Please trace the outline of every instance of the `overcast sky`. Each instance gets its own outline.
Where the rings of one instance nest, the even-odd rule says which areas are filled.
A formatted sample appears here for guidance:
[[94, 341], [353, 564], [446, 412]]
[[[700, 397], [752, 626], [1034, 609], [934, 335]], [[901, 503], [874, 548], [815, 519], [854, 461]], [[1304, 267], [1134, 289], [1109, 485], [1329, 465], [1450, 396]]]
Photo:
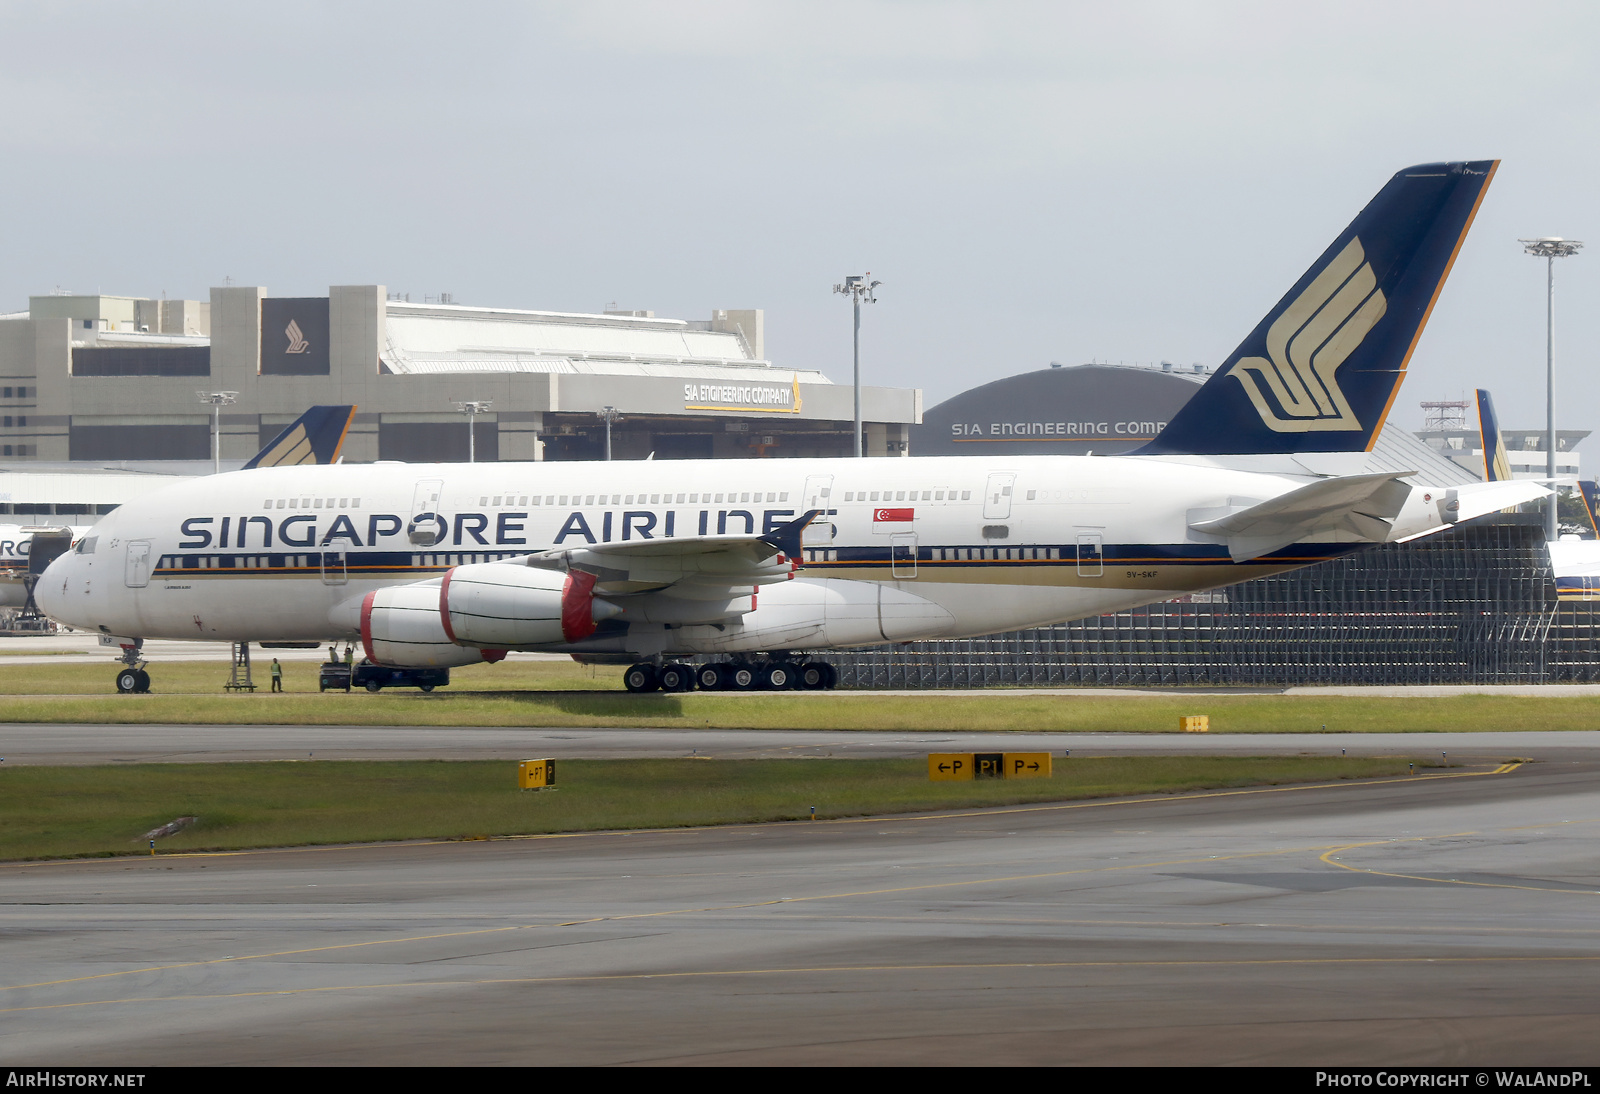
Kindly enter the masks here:
[[1420, 428], [1419, 402], [1491, 388], [1508, 427], [1543, 424], [1544, 268], [1516, 239], [1547, 234], [1594, 240], [1594, 251], [1558, 264], [1557, 319], [1562, 426], [1600, 429], [1598, 175], [1600, 131], [1600, 4], [1463, 3], [1217, 4], [661, 3], [0, 3], [0, 312], [52, 290], [202, 298], [226, 277], [280, 295], [322, 295], [330, 284], [379, 283], [417, 298], [447, 290], [463, 303], [596, 312], [611, 302], [678, 318], [707, 318], [712, 308], [764, 307], [769, 358], [850, 382], [850, 306], [829, 289], [845, 275], [869, 270], [884, 283], [862, 322], [867, 382], [923, 387], [930, 405], [978, 383], [1062, 361], [1220, 362], [1393, 172], [1411, 164], [1448, 159], [1504, 159], [1395, 404], [1401, 424]]

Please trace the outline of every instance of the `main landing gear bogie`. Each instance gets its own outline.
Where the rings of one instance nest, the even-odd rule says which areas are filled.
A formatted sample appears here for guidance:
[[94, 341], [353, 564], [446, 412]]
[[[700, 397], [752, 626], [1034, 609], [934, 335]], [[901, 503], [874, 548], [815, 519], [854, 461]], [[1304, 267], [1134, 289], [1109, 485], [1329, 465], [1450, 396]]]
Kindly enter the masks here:
[[657, 691], [682, 692], [693, 690], [746, 692], [751, 691], [818, 690], [833, 689], [837, 680], [837, 672], [830, 663], [819, 661], [796, 662], [781, 659], [753, 662], [735, 661], [710, 663], [696, 667], [675, 663], [668, 663], [659, 667], [649, 662], [640, 662], [629, 667], [624, 674], [624, 684], [628, 691], [638, 693]]

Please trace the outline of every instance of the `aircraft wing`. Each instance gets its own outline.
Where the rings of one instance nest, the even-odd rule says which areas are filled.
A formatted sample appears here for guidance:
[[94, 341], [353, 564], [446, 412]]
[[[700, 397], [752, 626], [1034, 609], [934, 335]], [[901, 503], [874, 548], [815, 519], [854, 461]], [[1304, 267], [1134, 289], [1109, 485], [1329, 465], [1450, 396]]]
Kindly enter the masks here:
[[1230, 555], [1235, 561], [1251, 560], [1293, 543], [1341, 534], [1353, 535], [1365, 540], [1384, 542], [1412, 487], [1399, 480], [1416, 472], [1400, 472], [1347, 476], [1319, 480], [1258, 504], [1212, 516], [1202, 510], [1188, 525], [1193, 531], [1227, 538]]
[[791, 579], [802, 563], [801, 534], [822, 510], [812, 510], [764, 535], [726, 535], [664, 538], [596, 544], [578, 548], [544, 551], [516, 560], [526, 566], [590, 574], [594, 580], [593, 593], [618, 608], [624, 618], [644, 622], [695, 624], [732, 618], [754, 609], [757, 587]]

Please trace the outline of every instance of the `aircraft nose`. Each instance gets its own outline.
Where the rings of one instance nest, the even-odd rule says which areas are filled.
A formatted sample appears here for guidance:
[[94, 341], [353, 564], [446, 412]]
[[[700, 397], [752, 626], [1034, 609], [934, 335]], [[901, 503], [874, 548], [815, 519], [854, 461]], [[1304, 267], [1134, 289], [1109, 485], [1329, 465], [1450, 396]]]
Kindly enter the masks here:
[[36, 583], [34, 591], [34, 600], [41, 611], [53, 619], [64, 622], [73, 622], [65, 615], [69, 600], [68, 591], [72, 582], [72, 561], [74, 556], [69, 552], [52, 561]]

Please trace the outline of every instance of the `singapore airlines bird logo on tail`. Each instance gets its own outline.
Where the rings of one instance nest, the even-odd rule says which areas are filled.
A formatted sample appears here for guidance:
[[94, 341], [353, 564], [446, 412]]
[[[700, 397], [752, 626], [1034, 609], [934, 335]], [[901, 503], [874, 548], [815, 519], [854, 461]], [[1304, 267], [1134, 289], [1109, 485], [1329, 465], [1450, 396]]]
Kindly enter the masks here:
[[1351, 431], [1362, 429], [1334, 375], [1384, 314], [1387, 304], [1359, 238], [1353, 239], [1273, 323], [1266, 334], [1266, 345], [1270, 360], [1253, 356], [1239, 360], [1228, 373], [1240, 381], [1266, 427], [1278, 432]]
[[301, 330], [295, 320], [291, 319], [284, 330], [289, 342], [286, 353], [299, 354], [308, 352], [309, 344], [304, 338]]

